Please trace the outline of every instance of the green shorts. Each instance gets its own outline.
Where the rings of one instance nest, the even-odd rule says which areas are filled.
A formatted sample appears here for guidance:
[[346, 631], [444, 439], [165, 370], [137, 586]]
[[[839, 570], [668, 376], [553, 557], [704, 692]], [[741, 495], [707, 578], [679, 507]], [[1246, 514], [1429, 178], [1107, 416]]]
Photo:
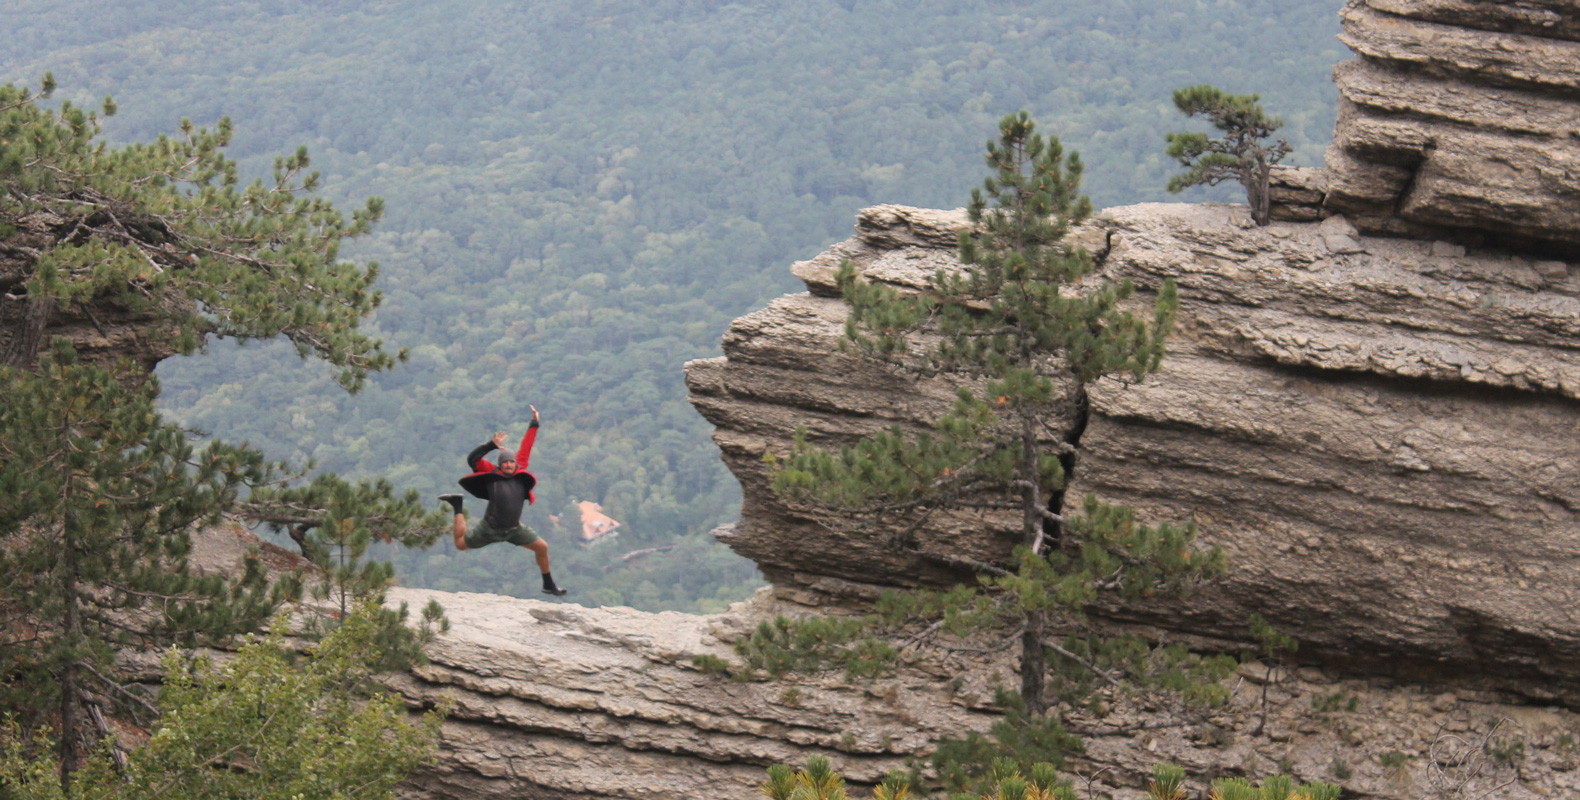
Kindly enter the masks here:
[[499, 542], [507, 542], [525, 547], [539, 540], [539, 536], [528, 526], [520, 524], [505, 530], [497, 530], [487, 522], [486, 518], [480, 518], [471, 528], [465, 538], [467, 549], [475, 549]]

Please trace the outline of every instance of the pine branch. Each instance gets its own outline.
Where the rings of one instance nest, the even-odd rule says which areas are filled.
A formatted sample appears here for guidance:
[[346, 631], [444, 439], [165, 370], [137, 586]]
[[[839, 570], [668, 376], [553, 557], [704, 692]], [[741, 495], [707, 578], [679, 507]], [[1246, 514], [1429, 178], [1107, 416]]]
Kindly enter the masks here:
[[937, 633], [945, 623], [946, 619], [941, 617], [941, 618], [932, 623], [921, 631], [905, 639], [900, 646], [902, 650], [910, 649], [916, 646], [926, 639]]
[[77, 665], [84, 669], [104, 685], [118, 692], [147, 710], [156, 718], [160, 716], [158, 708], [143, 698], [131, 692], [118, 682], [105, 676], [97, 670], [89, 663], [85, 661], [76, 661]]
[[1052, 640], [1044, 639], [1042, 644], [1064, 657], [1078, 663], [1109, 684], [1118, 688], [1125, 688], [1123, 684], [1089, 661], [1063, 647]]
[[956, 567], [963, 567], [976, 572], [981, 572], [1003, 577], [1013, 575], [1010, 571], [988, 563], [960, 556], [941, 554], [918, 550], [916, 553], [924, 559], [941, 563]]

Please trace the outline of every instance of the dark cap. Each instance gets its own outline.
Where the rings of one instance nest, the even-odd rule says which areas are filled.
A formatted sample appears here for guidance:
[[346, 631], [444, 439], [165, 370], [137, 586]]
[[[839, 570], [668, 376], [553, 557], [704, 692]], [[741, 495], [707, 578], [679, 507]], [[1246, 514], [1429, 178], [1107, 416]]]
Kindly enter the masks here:
[[496, 459], [496, 464], [502, 464], [507, 461], [516, 462], [517, 458], [514, 451], [501, 449]]

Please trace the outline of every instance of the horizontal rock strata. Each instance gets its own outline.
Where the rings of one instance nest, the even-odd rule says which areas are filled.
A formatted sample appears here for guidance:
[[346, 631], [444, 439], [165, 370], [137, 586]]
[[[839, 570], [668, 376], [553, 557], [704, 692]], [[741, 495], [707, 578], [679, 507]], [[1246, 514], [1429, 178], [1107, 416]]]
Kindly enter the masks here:
[[[1128, 612], [1138, 621], [1225, 639], [1242, 636], [1247, 615], [1258, 610], [1303, 641], [1302, 653], [1355, 665], [1485, 680], [1535, 695], [1572, 697], [1580, 683], [1580, 517], [1580, 274], [1568, 263], [1472, 253], [1450, 243], [1364, 237], [1342, 218], [1255, 228], [1242, 207], [1155, 204], [1108, 210], [1079, 235], [1109, 276], [1132, 278], [1145, 291], [1173, 276], [1181, 289], [1181, 322], [1162, 374], [1138, 387], [1098, 386], [1075, 489], [1139, 506], [1151, 520], [1192, 519], [1235, 560], [1231, 576], [1182, 605]], [[947, 583], [960, 575], [892, 542], [893, 531], [844, 525], [775, 499], [763, 455], [785, 452], [798, 425], [815, 440], [834, 444], [891, 424], [918, 428], [938, 416], [951, 387], [906, 379], [838, 351], [845, 309], [832, 294], [832, 274], [841, 259], [851, 258], [867, 277], [913, 287], [939, 266], [950, 267], [962, 214], [882, 207], [862, 212], [854, 238], [793, 269], [810, 288], [737, 321], [724, 340], [725, 357], [688, 364], [693, 403], [717, 428], [716, 439], [745, 491], [742, 521], [725, 540], [756, 561], [786, 596], [818, 597], [890, 586]], [[917, 537], [923, 549], [985, 559], [1003, 558], [1013, 543], [979, 520], [957, 519], [932, 525]]]
[[1360, 229], [1375, 233], [1454, 239], [1473, 244], [1485, 241], [1564, 254], [1580, 252], [1580, 13], [1568, 0], [1534, 0], [1496, 3], [1465, 0], [1353, 0], [1343, 13], [1343, 40], [1361, 57], [1334, 70], [1340, 94], [1339, 118], [1327, 157], [1327, 213], [1345, 213]]
[[953, 695], [947, 676], [913, 671], [882, 683], [842, 686], [838, 676], [745, 684], [691, 667], [694, 655], [735, 658], [727, 644], [763, 615], [766, 595], [719, 617], [640, 612], [625, 608], [594, 608], [485, 595], [398, 590], [393, 597], [419, 607], [435, 597], [443, 604], [453, 628], [429, 648], [431, 663], [389, 680], [414, 706], [430, 706], [446, 695], [456, 703], [445, 728], [440, 762], [407, 785], [408, 796], [448, 800], [521, 798], [653, 800], [703, 796], [728, 800], [753, 798], [769, 764], [803, 763], [811, 755], [825, 755], [853, 783], [875, 784], [887, 771], [904, 768], [907, 756], [925, 756], [938, 736], [985, 728], [989, 716], [971, 711], [967, 700]]
[[[886, 770], [905, 767], [908, 755], [924, 768], [937, 738], [984, 729], [995, 717], [985, 705], [995, 681], [1014, 668], [1011, 657], [945, 656], [902, 666], [895, 676], [846, 685], [838, 676], [794, 676], [782, 682], [742, 683], [687, 667], [694, 654], [734, 657], [723, 643], [775, 608], [768, 592], [721, 615], [707, 617], [576, 606], [484, 595], [398, 590], [391, 599], [421, 606], [437, 598], [454, 625], [430, 649], [431, 663], [388, 681], [417, 709], [449, 697], [453, 703], [437, 761], [401, 787], [401, 797], [428, 800], [670, 800], [703, 796], [715, 800], [756, 800], [770, 763], [802, 765], [814, 754], [828, 757], [861, 797]], [[1395, 797], [1403, 787], [1426, 789], [1436, 784], [1427, 756], [1443, 735], [1474, 740], [1498, 725], [1499, 742], [1520, 741], [1525, 750], [1519, 769], [1493, 764], [1481, 754], [1452, 776], [1477, 793], [1502, 785], [1497, 797], [1515, 800], [1560, 796], [1574, 789], [1580, 757], [1561, 737], [1580, 728], [1580, 718], [1566, 711], [1506, 705], [1493, 696], [1336, 679], [1310, 667], [1292, 671], [1249, 664], [1224, 684], [1235, 690], [1229, 704], [1198, 725], [1164, 725], [1170, 718], [1111, 698], [1099, 717], [1076, 713], [1071, 722], [1088, 733], [1086, 752], [1068, 764], [1070, 778], [1093, 777], [1094, 796], [1139, 800], [1152, 765], [1166, 759], [1185, 766], [1197, 791], [1212, 777], [1291, 771], [1303, 780], [1334, 780], [1334, 764], [1344, 765], [1347, 798]], [[1268, 682], [1268, 723], [1258, 731], [1262, 685]], [[1378, 763], [1379, 755], [1392, 752], [1404, 760], [1391, 766]]]
[[[805, 609], [779, 602], [773, 589], [709, 617], [397, 588], [388, 602], [416, 607], [437, 599], [453, 625], [428, 648], [430, 663], [382, 679], [417, 711], [448, 702], [438, 758], [398, 788], [403, 800], [669, 800], [702, 796], [716, 800], [757, 800], [768, 764], [802, 765], [813, 755], [827, 756], [862, 796], [888, 769], [925, 767], [938, 739], [983, 730], [998, 717], [988, 702], [1015, 662], [1012, 650], [992, 654], [929, 647], [909, 652], [891, 676], [847, 682], [840, 674], [794, 675], [772, 682], [740, 682], [691, 667], [692, 657], [709, 654], [740, 665], [728, 644], [778, 612]], [[1335, 765], [1343, 766], [1345, 796], [1366, 800], [1462, 780], [1470, 797], [1495, 788], [1500, 799], [1531, 800], [1580, 792], [1580, 751], [1571, 745], [1580, 717], [1564, 710], [1514, 705], [1495, 694], [1347, 679], [1314, 668], [1284, 669], [1250, 662], [1223, 683], [1231, 695], [1227, 705], [1184, 725], [1169, 703], [1134, 703], [1109, 694], [1098, 711], [1073, 711], [1069, 723], [1086, 737], [1086, 751], [1067, 763], [1067, 775], [1099, 797], [1141, 800], [1151, 767], [1164, 759], [1186, 767], [1197, 795], [1213, 777], [1291, 772], [1302, 780], [1335, 780]], [[219, 527], [195, 538], [194, 568], [232, 572], [259, 547], [272, 570], [304, 567], [300, 558], [264, 544], [240, 529]], [[1489, 736], [1524, 747], [1518, 767], [1494, 763], [1478, 750], [1461, 768], [1434, 772], [1428, 754], [1458, 740], [1475, 742]], [[127, 679], [157, 684], [161, 652], [122, 651], [119, 672]], [[1403, 761], [1382, 764], [1385, 752]]]

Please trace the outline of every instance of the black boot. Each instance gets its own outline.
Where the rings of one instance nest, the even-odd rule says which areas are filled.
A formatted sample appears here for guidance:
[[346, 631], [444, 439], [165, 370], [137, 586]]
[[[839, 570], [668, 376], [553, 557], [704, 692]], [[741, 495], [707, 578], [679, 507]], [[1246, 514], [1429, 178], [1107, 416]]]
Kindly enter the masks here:
[[463, 513], [462, 505], [464, 495], [453, 493], [441, 495], [437, 498], [441, 501], [451, 505], [455, 514], [459, 514]]
[[567, 589], [557, 586], [549, 572], [542, 573], [543, 585], [543, 593], [554, 596], [563, 596], [569, 593]]

